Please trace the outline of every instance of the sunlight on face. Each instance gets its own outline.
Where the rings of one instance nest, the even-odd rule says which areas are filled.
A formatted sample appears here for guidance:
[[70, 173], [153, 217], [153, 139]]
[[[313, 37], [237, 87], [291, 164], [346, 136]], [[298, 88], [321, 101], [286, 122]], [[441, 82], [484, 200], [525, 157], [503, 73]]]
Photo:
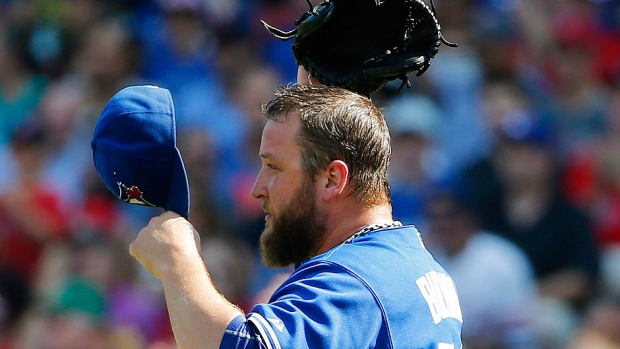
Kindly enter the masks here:
[[296, 136], [300, 123], [298, 117], [290, 116], [280, 122], [268, 121], [264, 128], [260, 150], [263, 166], [258, 176], [252, 192], [253, 196], [261, 201], [261, 205], [266, 214], [266, 226], [261, 237], [261, 248], [265, 265], [273, 267], [281, 267], [300, 262], [312, 255], [318, 248], [318, 244], [325, 228], [317, 213], [313, 180], [307, 174], [302, 166], [301, 153], [296, 140]]

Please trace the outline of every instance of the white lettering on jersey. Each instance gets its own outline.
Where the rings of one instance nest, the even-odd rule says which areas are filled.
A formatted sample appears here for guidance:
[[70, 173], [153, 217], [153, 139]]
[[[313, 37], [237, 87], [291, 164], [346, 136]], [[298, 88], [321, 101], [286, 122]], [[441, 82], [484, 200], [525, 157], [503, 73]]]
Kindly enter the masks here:
[[437, 324], [442, 320], [446, 318], [454, 318], [462, 322], [462, 315], [455, 286], [453, 281], [447, 274], [433, 271], [427, 273], [415, 281], [418, 286], [429, 307], [434, 323]]

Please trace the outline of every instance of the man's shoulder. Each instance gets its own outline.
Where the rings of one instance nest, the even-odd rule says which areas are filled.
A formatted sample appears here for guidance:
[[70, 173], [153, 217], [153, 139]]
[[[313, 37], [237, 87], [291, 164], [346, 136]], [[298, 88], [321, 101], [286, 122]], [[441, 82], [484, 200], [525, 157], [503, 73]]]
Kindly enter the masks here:
[[[360, 283], [380, 299], [395, 292], [401, 294], [398, 290], [409, 289], [420, 279], [428, 275], [438, 273], [447, 274], [443, 268], [425, 248], [417, 230], [412, 225], [375, 231], [342, 244], [325, 253], [315, 257], [303, 264], [294, 272], [290, 281], [311, 278], [321, 280], [326, 279], [339, 280], [351, 278], [357, 280], [350, 283]], [[411, 294], [407, 294], [410, 300]]]
[[365, 270], [370, 265], [397, 268], [403, 267], [410, 268], [420, 264], [420, 259], [433, 259], [425, 247], [418, 231], [413, 225], [395, 227], [374, 231], [345, 242], [335, 247], [330, 250], [307, 261], [308, 264], [331, 263], [355, 270], [357, 265]]

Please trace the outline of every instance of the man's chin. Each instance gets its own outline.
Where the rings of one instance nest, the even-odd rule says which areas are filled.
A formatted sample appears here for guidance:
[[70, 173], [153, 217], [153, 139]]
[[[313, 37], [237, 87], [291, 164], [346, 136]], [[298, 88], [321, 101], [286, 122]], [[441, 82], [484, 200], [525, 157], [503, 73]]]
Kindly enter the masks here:
[[299, 261], [294, 261], [290, 253], [290, 248], [294, 248], [291, 246], [285, 246], [282, 241], [278, 241], [271, 226], [267, 224], [260, 237], [260, 249], [262, 261], [264, 265], [270, 268], [285, 268]]
[[267, 239], [273, 234], [273, 230], [271, 224], [267, 223], [265, 223], [265, 225], [261, 234], [260, 237], [261, 240], [266, 239]]
[[262, 262], [266, 267], [271, 268], [285, 268], [295, 263], [296, 262], [292, 262], [284, 261], [279, 256], [268, 249], [261, 247], [261, 256]]

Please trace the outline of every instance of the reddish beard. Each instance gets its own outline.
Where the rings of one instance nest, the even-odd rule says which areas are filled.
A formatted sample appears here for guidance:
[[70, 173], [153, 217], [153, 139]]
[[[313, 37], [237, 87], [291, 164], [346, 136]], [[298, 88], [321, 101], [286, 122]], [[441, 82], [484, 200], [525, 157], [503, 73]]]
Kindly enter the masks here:
[[314, 255], [318, 248], [325, 229], [325, 224], [318, 214], [315, 199], [313, 182], [312, 178], [307, 178], [293, 196], [293, 200], [278, 214], [272, 211], [272, 224], [266, 226], [260, 238], [260, 247], [264, 264], [269, 267], [286, 267], [292, 264], [297, 264]]

